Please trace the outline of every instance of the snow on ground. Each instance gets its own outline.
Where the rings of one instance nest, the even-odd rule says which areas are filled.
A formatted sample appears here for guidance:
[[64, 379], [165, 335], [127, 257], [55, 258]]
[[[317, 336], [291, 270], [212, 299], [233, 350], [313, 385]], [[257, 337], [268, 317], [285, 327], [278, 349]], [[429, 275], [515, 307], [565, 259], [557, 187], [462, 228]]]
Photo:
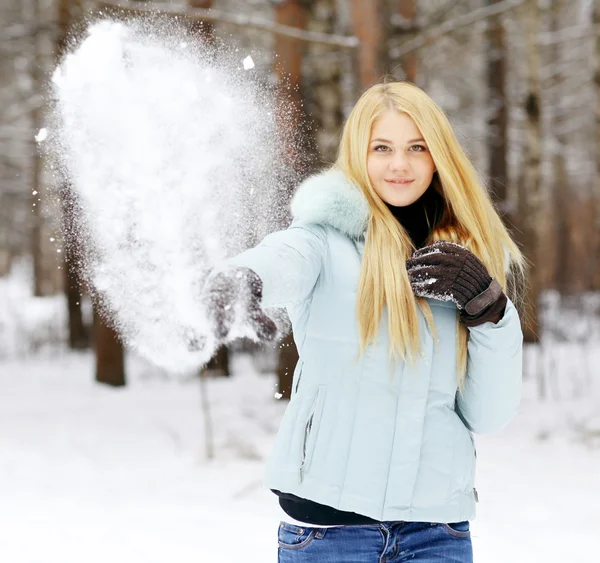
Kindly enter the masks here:
[[49, 348], [56, 348], [67, 340], [67, 308], [64, 294], [41, 298], [36, 298], [31, 295], [33, 284], [32, 278], [33, 266], [31, 260], [15, 259], [10, 274], [4, 277], [0, 276], [0, 361], [7, 358], [24, 357]]
[[[93, 355], [64, 353], [0, 362], [0, 559], [14, 563], [126, 562], [130, 563], [187, 562], [217, 563], [226, 562], [265, 563], [277, 561], [277, 526], [281, 515], [275, 496], [261, 487], [262, 470], [285, 404], [274, 399], [275, 376], [257, 374], [249, 356], [236, 356], [233, 377], [208, 380], [215, 436], [216, 459], [209, 461], [205, 456], [199, 381], [192, 377], [169, 377], [135, 358], [128, 360], [129, 386], [115, 390], [93, 383]], [[534, 398], [535, 389], [528, 385], [520, 415], [501, 434], [478, 437], [478, 518], [471, 524], [477, 563], [548, 562], [590, 563], [598, 561], [600, 510], [600, 446], [577, 440], [576, 435], [560, 429], [564, 407], [553, 401], [541, 406]]]
[[160, 562], [175, 561], [230, 562], [248, 555], [261, 562], [277, 557], [272, 538], [277, 529], [275, 496], [259, 487], [263, 459], [283, 405], [272, 399], [273, 378], [260, 378], [248, 369], [234, 381], [215, 380], [209, 384], [217, 431], [216, 460], [206, 461], [203, 446], [203, 431], [198, 380], [165, 379], [139, 362], [129, 362], [130, 384], [126, 389], [110, 389], [93, 383], [93, 356], [86, 354], [0, 364], [0, 528], [2, 560], [18, 563], [94, 561]]

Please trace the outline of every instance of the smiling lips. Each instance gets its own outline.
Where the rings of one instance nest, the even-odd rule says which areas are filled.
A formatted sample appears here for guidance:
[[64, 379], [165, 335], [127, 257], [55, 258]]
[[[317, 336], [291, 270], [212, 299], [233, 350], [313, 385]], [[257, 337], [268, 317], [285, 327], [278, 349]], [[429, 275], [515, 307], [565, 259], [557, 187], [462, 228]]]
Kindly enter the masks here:
[[388, 179], [384, 180], [389, 183], [396, 184], [403, 184], [403, 185], [412, 183], [415, 180], [409, 179], [397, 179], [387, 180]]

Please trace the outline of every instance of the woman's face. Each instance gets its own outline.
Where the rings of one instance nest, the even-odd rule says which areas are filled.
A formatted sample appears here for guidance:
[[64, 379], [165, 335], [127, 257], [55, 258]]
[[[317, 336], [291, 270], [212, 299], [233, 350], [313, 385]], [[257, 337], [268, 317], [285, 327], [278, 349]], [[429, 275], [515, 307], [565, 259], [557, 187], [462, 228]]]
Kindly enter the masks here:
[[372, 128], [368, 150], [367, 167], [369, 177], [375, 191], [383, 201], [393, 206], [402, 207], [410, 205], [420, 198], [429, 186], [436, 168], [427, 146], [414, 122], [406, 113], [390, 110], [375, 121]]

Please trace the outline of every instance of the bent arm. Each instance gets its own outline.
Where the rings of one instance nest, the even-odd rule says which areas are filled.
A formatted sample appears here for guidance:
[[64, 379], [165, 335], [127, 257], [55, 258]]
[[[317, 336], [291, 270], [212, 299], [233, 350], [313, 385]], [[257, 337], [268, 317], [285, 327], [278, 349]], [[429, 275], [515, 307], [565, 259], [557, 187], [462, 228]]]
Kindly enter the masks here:
[[458, 413], [469, 430], [478, 433], [494, 432], [504, 427], [517, 413], [521, 398], [522, 372], [522, 349], [523, 337], [518, 313], [513, 303], [508, 299], [504, 316], [498, 323], [487, 322], [481, 325], [469, 328], [467, 371], [464, 388], [457, 394], [456, 405]]
[[322, 260], [326, 249], [326, 230], [320, 225], [296, 222], [292, 224], [287, 230], [279, 231], [266, 236], [260, 244], [227, 260], [216, 269], [220, 271], [230, 266], [243, 266], [252, 270], [262, 279], [262, 306], [266, 308], [271, 307], [284, 307], [303, 301], [311, 292], [321, 271]]

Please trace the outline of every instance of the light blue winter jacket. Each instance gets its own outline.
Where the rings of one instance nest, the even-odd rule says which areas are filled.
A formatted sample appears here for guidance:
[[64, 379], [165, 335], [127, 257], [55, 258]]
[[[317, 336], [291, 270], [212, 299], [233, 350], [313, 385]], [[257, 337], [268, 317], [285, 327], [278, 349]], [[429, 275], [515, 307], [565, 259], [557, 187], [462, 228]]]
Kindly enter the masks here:
[[301, 183], [292, 201], [293, 224], [286, 230], [270, 234], [257, 246], [229, 260], [228, 264], [243, 265], [255, 271], [263, 281], [263, 307], [286, 307], [291, 321], [300, 359], [294, 373], [291, 399], [286, 409], [264, 477], [265, 487], [291, 493], [338, 509], [355, 512], [382, 521], [397, 520], [439, 522], [456, 522], [474, 518], [477, 495], [474, 486], [476, 456], [471, 432], [482, 433], [499, 430], [515, 415], [520, 401], [522, 372], [522, 333], [519, 318], [513, 303], [509, 301], [503, 319], [496, 324], [489, 322], [470, 329], [467, 380], [462, 394], [457, 394], [456, 351], [456, 308], [454, 303], [428, 299], [440, 341], [436, 346], [420, 310], [419, 318], [423, 355], [415, 367], [400, 362], [391, 378], [388, 366], [387, 310], [382, 316], [376, 345], [370, 345], [364, 356], [356, 361], [359, 342], [355, 306], [363, 244], [369, 213], [368, 205], [362, 193], [339, 172], [330, 170]]

